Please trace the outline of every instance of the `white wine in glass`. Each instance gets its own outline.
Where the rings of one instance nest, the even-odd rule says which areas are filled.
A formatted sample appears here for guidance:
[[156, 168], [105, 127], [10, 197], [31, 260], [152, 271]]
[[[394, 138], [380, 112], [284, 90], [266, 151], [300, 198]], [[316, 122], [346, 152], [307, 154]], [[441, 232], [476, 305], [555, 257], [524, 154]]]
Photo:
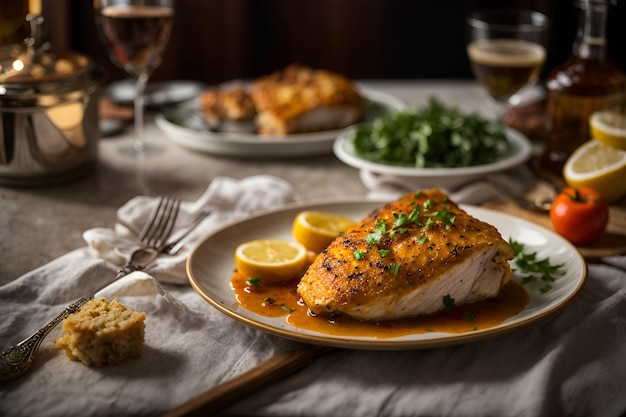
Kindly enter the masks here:
[[131, 146], [122, 148], [121, 153], [136, 158], [142, 158], [158, 152], [160, 148], [155, 145], [146, 143], [144, 137], [144, 102], [145, 88], [152, 73], [161, 63], [163, 52], [169, 40], [174, 15], [173, 0], [94, 0], [94, 7], [96, 14], [96, 20], [112, 61], [126, 72], [136, 83], [136, 92], [134, 104], [135, 123], [135, 136]]
[[546, 48], [549, 26], [547, 17], [539, 12], [519, 9], [495, 9], [474, 12], [467, 17], [468, 39], [467, 52], [474, 75], [478, 81], [487, 91], [498, 107], [498, 116], [501, 117], [510, 105], [511, 98], [525, 87], [534, 84], [538, 78], [546, 58]]

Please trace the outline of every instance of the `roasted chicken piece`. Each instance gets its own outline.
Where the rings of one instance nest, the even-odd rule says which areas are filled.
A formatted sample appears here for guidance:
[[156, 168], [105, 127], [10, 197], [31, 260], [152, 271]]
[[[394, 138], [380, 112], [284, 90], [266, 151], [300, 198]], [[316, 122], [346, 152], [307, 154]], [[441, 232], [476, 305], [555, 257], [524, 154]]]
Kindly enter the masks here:
[[514, 258], [513, 251], [494, 226], [487, 224], [467, 214], [437, 188], [409, 194], [372, 212], [345, 234], [335, 239], [314, 261], [298, 284], [297, 291], [311, 312], [318, 314], [344, 314], [357, 319], [379, 321], [433, 314], [450, 307], [451, 303], [460, 305], [498, 296], [501, 288], [510, 278], [512, 272], [508, 261]]
[[281, 71], [259, 78], [252, 87], [250, 93], [257, 111], [256, 124], [260, 135], [282, 135], [342, 128], [362, 120], [364, 113], [364, 100], [345, 76], [326, 70], [316, 70], [296, 64], [292, 64]]

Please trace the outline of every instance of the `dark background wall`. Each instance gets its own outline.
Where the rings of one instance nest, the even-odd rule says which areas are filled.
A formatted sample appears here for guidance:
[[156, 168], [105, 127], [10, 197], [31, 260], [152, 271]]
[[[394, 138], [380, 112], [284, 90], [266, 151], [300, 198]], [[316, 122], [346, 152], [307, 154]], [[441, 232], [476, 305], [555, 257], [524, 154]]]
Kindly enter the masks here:
[[[153, 80], [174, 79], [193, 79], [212, 84], [236, 78], [251, 78], [271, 72], [293, 62], [334, 70], [358, 79], [386, 78], [413, 79], [472, 78], [465, 52], [465, 35], [464, 16], [473, 9], [497, 6], [518, 6], [543, 11], [552, 21], [551, 39], [544, 73], [565, 59], [570, 52], [578, 21], [578, 13], [573, 0], [519, 0], [513, 1], [463, 0], [177, 0], [174, 26], [163, 64], [153, 76]], [[112, 79], [123, 78], [124, 74], [110, 62], [94, 28], [92, 2], [84, 0], [66, 0], [66, 37], [69, 48], [88, 53], [108, 67]], [[608, 13], [609, 55], [622, 68], [626, 68], [626, 0], [618, 0]]]

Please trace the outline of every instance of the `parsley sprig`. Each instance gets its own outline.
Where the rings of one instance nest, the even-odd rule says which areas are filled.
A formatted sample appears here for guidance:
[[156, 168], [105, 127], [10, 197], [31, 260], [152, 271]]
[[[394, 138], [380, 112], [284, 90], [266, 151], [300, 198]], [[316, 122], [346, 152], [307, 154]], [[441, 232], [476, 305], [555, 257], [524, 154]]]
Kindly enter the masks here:
[[[422, 211], [420, 207], [415, 207], [409, 215], [402, 212], [398, 213], [393, 213], [393, 226], [388, 230], [385, 222], [382, 218], [378, 220], [372, 232], [365, 239], [368, 245], [378, 245], [385, 235], [392, 239], [397, 234], [404, 234], [408, 233], [410, 224], [414, 224], [420, 227], [425, 227], [427, 230], [433, 227], [438, 221], [444, 225], [446, 229], [450, 229], [456, 220], [456, 216], [452, 214], [445, 208], [431, 213], [423, 213], [427, 219], [425, 224], [422, 217]], [[429, 198], [423, 205], [423, 209], [428, 210], [434, 203]], [[428, 240], [425, 236], [421, 236], [422, 243]]]
[[548, 258], [539, 258], [537, 252], [526, 252], [523, 244], [514, 240], [509, 237], [509, 243], [515, 255], [514, 263], [523, 275], [521, 283], [526, 284], [537, 281], [542, 281], [547, 284], [539, 288], [541, 293], [545, 293], [553, 289], [550, 283], [554, 282], [559, 275], [562, 275], [566, 272], [563, 270], [564, 264], [553, 265]]
[[[413, 225], [423, 228], [424, 231], [431, 229], [438, 222], [442, 224], [448, 231], [454, 224], [457, 217], [444, 208], [437, 211], [430, 212], [436, 202], [429, 198], [419, 205], [414, 200], [410, 205], [415, 207], [408, 215], [404, 212], [393, 213], [393, 223], [389, 229], [384, 219], [378, 219], [371, 233], [366, 236], [365, 240], [368, 246], [380, 245], [382, 241], [386, 236], [391, 239], [398, 234], [408, 234], [410, 229]], [[354, 258], [358, 260], [362, 260], [366, 258], [367, 250], [361, 249], [356, 249], [353, 253]], [[428, 237], [422, 232], [420, 235], [413, 238], [415, 242], [422, 245], [428, 241]], [[382, 259], [392, 255], [392, 251], [384, 248], [378, 248], [378, 253]], [[397, 274], [400, 268], [400, 263], [394, 263], [389, 266], [390, 273]], [[414, 195], [418, 198], [421, 194], [420, 190]]]

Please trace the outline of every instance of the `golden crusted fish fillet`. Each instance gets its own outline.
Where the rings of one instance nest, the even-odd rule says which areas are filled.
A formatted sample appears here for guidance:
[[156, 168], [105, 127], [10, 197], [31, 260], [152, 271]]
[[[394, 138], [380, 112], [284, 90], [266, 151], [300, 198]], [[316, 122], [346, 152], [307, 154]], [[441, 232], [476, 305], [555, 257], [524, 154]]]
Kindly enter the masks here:
[[378, 321], [433, 314], [446, 308], [446, 304], [454, 300], [454, 305], [461, 305], [497, 296], [512, 274], [509, 262], [514, 256], [513, 251], [494, 226], [487, 224], [467, 214], [437, 188], [409, 194], [372, 212], [354, 227], [336, 239], [316, 258], [299, 283], [297, 290], [311, 312], [318, 314], [345, 314], [358, 319]]
[[281, 71], [259, 78], [252, 87], [250, 93], [258, 114], [256, 119], [259, 135], [284, 135], [294, 133], [318, 131], [345, 127], [362, 120], [364, 113], [364, 99], [355, 89], [349, 79], [339, 74], [326, 70], [316, 70], [296, 64], [292, 64]]

